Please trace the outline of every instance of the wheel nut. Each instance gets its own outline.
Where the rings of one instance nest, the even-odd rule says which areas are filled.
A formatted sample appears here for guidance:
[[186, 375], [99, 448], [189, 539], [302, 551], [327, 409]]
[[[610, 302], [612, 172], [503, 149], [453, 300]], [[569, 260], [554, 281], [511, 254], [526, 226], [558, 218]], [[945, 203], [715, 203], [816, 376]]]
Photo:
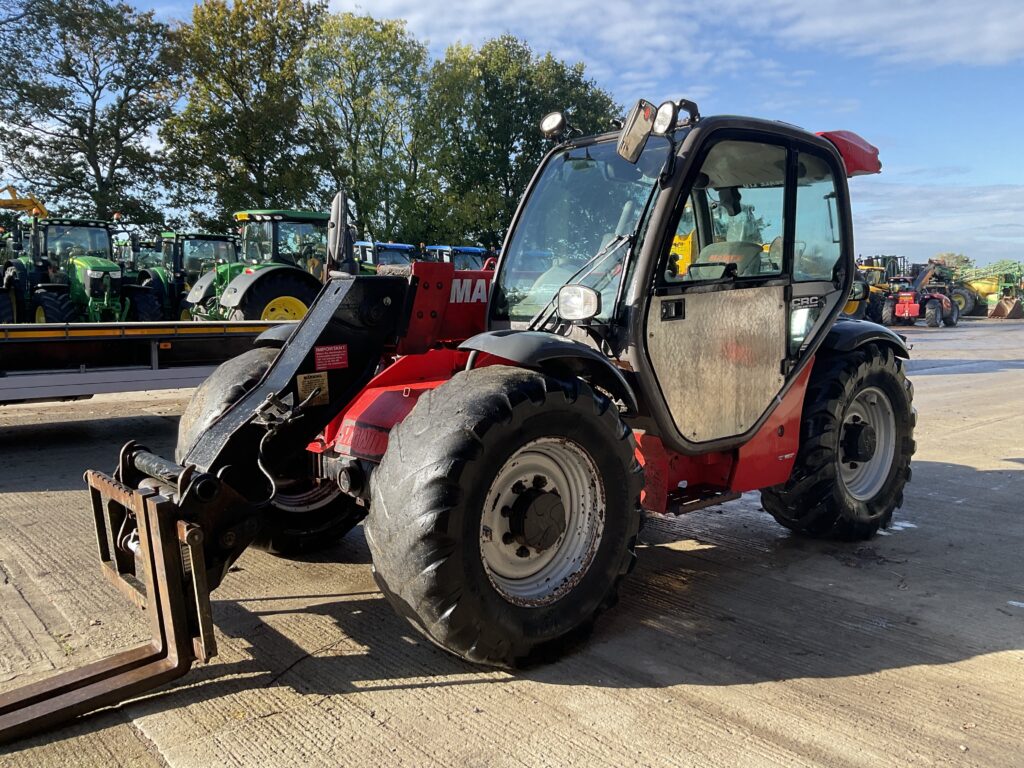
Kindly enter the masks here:
[[503, 544], [508, 545], [512, 544], [514, 541], [514, 535], [510, 532], [505, 532], [502, 537]]
[[532, 481], [532, 484], [535, 489], [542, 489], [546, 487], [548, 483], [548, 479], [542, 475], [535, 475]]
[[525, 492], [526, 488], [525, 484], [521, 481], [516, 481], [511, 490], [513, 494], [519, 495]]
[[502, 517], [507, 518], [511, 515], [511, 511], [512, 511], [510, 507], [506, 505], [501, 508], [500, 513]]
[[516, 552], [516, 555], [521, 558], [525, 558], [529, 557], [529, 549], [525, 546], [520, 546]]

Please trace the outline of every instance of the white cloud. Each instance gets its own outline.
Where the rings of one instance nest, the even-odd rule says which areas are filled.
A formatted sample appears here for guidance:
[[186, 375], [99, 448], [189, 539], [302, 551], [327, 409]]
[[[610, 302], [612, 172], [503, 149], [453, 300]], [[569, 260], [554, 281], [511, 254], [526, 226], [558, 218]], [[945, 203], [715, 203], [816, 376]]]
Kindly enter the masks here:
[[1003, 259], [1021, 260], [1024, 240], [1024, 185], [973, 185], [896, 183], [865, 177], [851, 181], [851, 194], [854, 210], [854, 227], [857, 253], [865, 255], [892, 253], [906, 255], [919, 262], [940, 252], [959, 252], [971, 257], [981, 264]]

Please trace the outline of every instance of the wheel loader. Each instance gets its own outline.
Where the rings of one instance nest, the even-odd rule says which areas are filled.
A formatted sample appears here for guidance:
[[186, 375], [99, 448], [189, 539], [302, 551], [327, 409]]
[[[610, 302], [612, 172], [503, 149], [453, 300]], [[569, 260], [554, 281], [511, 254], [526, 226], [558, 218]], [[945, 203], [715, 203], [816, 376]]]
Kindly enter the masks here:
[[[909, 352], [902, 336], [871, 322], [839, 319], [855, 273], [847, 176], [880, 171], [876, 149], [851, 132], [810, 133], [784, 123], [743, 117], [702, 117], [693, 101], [640, 102], [617, 131], [582, 138], [558, 112], [541, 120], [542, 133], [553, 141], [513, 218], [496, 270], [460, 271], [445, 263], [415, 262], [405, 275], [359, 275], [342, 193], [333, 204], [328, 235], [331, 261], [340, 265], [299, 325], [272, 328], [246, 353], [222, 365], [195, 393], [182, 416], [175, 456], [162, 457], [133, 441], [122, 447], [114, 473], [86, 472], [103, 574], [147, 611], [154, 633], [150, 643], [0, 697], [0, 740], [12, 740], [169, 682], [216, 653], [210, 594], [249, 545], [287, 556], [328, 545], [363, 520], [377, 585], [396, 610], [435, 644], [473, 663], [508, 667], [557, 655], [614, 604], [620, 583], [633, 567], [642, 515], [693, 510], [759, 489], [764, 510], [796, 535], [863, 540], [888, 525], [910, 479], [916, 417], [904, 365]], [[681, 272], [671, 245], [681, 229], [695, 228], [692, 262]]]

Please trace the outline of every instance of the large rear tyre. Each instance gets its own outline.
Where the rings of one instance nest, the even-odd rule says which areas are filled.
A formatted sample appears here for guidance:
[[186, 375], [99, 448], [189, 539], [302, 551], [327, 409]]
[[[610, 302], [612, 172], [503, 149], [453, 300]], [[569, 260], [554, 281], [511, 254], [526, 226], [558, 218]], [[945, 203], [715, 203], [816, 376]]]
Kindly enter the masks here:
[[943, 318], [942, 324], [947, 327], [955, 327], [958, 323], [961, 314], [960, 309], [956, 302], [951, 301], [951, 309], [949, 315]]
[[163, 308], [159, 297], [151, 290], [144, 291], [133, 291], [127, 297], [129, 304], [127, 319], [134, 322], [153, 322], [163, 320]]
[[977, 302], [974, 293], [966, 288], [954, 288], [951, 293], [951, 299], [958, 308], [961, 315], [970, 315], [974, 310]]
[[231, 320], [299, 320], [305, 315], [319, 291], [311, 286], [309, 280], [295, 273], [295, 270], [275, 270], [251, 286], [243, 297], [240, 306], [231, 312]]
[[70, 323], [75, 321], [75, 309], [68, 294], [49, 291], [41, 289], [33, 292], [31, 308], [33, 323]]
[[941, 304], [938, 300], [932, 299], [927, 302], [925, 310], [925, 319], [927, 327], [937, 328], [941, 325], [942, 309]]
[[818, 537], [827, 536], [850, 540], [871, 538], [880, 527], [887, 527], [895, 510], [902, 505], [904, 488], [911, 476], [910, 461], [916, 447], [912, 436], [917, 417], [912, 405], [913, 387], [904, 374], [902, 363], [889, 348], [870, 344], [845, 355], [819, 356], [805, 395], [801, 432], [801, 443], [791, 477], [785, 484], [762, 490], [762, 505], [779, 523], [797, 533]]
[[0, 288], [0, 324], [11, 324], [16, 322], [16, 318], [15, 303], [11, 291]]
[[880, 319], [882, 324], [886, 326], [890, 326], [894, 324], [895, 316], [895, 301], [887, 298], [883, 303], [880, 312]]
[[614, 604], [620, 579], [631, 569], [640, 521], [639, 500], [643, 473], [635, 458], [635, 441], [612, 403], [580, 380], [562, 381], [523, 369], [495, 366], [458, 374], [439, 388], [423, 395], [408, 417], [392, 430], [383, 460], [371, 477], [371, 511], [364, 528], [372, 555], [377, 583], [396, 609], [439, 646], [472, 662], [508, 667], [556, 655], [585, 634], [601, 611]]
[[[365, 517], [365, 509], [332, 483], [315, 481], [311, 460], [308, 477], [275, 478], [279, 490], [272, 499], [268, 522], [255, 540], [254, 546], [276, 555], [293, 556], [309, 553], [328, 547], [342, 538]], [[256, 348], [223, 363], [195, 390], [180, 420], [175, 459], [181, 464], [196, 439], [236, 402], [257, 385], [276, 357], [278, 349]]]

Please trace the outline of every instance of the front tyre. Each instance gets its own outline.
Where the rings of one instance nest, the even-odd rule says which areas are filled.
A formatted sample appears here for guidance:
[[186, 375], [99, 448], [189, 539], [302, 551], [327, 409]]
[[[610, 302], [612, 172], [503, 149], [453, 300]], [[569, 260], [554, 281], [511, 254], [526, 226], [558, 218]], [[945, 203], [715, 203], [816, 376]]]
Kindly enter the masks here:
[[239, 307], [231, 311], [230, 320], [254, 320], [273, 321], [296, 320], [302, 319], [317, 296], [318, 290], [311, 285], [309, 279], [296, 269], [282, 269], [271, 272], [255, 283], [244, 294]]
[[956, 327], [960, 318], [960, 308], [956, 302], [951, 302], [951, 306], [949, 315], [943, 318], [942, 322], [945, 327]]
[[[252, 545], [276, 555], [291, 557], [314, 552], [336, 543], [363, 519], [366, 510], [332, 483], [318, 482], [313, 478], [313, 459], [309, 454], [309, 473], [295, 477], [275, 477], [279, 489], [271, 501], [266, 523]], [[236, 402], [258, 384], [276, 357], [278, 349], [256, 348], [223, 363], [194, 392], [180, 420], [175, 460], [181, 464], [195, 441]]]
[[612, 403], [580, 380], [561, 381], [530, 371], [500, 365], [457, 374], [451, 381], [423, 395], [408, 417], [392, 430], [384, 458], [371, 477], [371, 509], [365, 528], [377, 582], [397, 610], [444, 649], [473, 662], [510, 667], [531, 659], [556, 655], [574, 638], [583, 634], [602, 610], [613, 604], [620, 580], [631, 568], [640, 520], [639, 497], [642, 481], [633, 438]]
[[762, 505], [778, 522], [796, 533], [852, 540], [869, 538], [890, 522], [894, 511], [902, 505], [904, 487], [911, 477], [910, 461], [916, 447], [912, 436], [917, 417], [912, 405], [913, 388], [891, 348], [870, 344], [847, 354], [818, 357], [805, 396], [801, 432], [801, 442], [791, 477], [785, 484], [762, 490]]

